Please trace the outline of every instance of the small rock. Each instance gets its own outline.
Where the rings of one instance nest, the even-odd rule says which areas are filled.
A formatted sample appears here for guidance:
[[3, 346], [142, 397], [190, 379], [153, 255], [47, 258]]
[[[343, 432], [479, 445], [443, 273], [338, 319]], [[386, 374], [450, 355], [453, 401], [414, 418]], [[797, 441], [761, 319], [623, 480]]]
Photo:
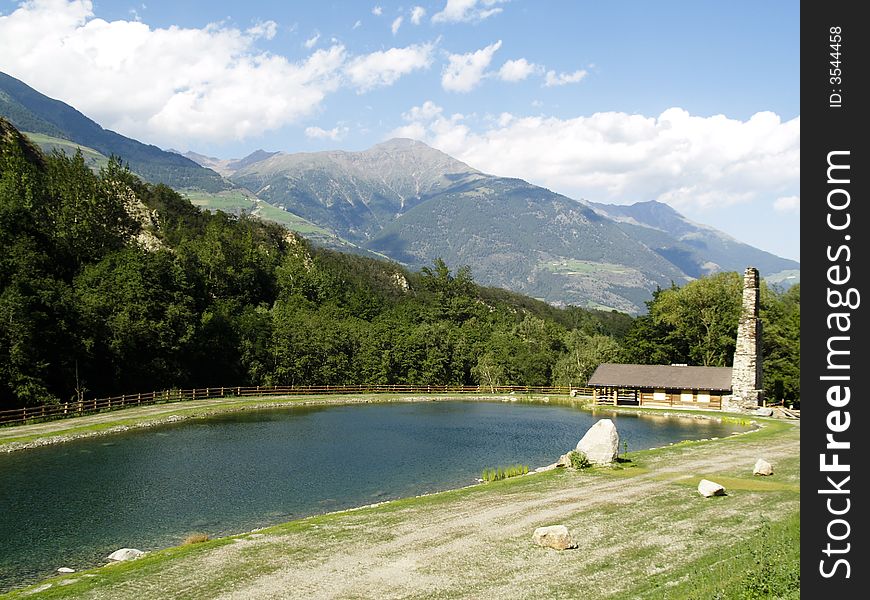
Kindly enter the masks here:
[[599, 419], [586, 433], [577, 444], [576, 450], [585, 454], [590, 463], [600, 465], [609, 464], [615, 461], [618, 455], [619, 445], [619, 436], [614, 423], [611, 419]]
[[57, 569], [57, 573], [62, 573], [66, 574], [70, 573], [74, 573], [75, 571], [74, 569], [67, 567], [61, 567]]
[[769, 417], [773, 415], [773, 409], [768, 407], [760, 407], [755, 410], [753, 414], [758, 416], [762, 416]]
[[556, 469], [558, 465], [555, 463], [537, 468], [533, 471], [536, 473], [544, 472]]
[[108, 556], [107, 559], [113, 561], [123, 561], [137, 559], [146, 553], [140, 550], [131, 548], [122, 548], [117, 550]]
[[563, 550], [577, 547], [572, 540], [569, 532], [566, 526], [562, 525], [554, 525], [552, 526], [540, 527], [534, 530], [533, 539], [538, 546], [553, 548], [557, 550]]
[[549, 403], [549, 397], [543, 397], [541, 401], [545, 403]]
[[773, 469], [771, 464], [767, 461], [761, 458], [759, 458], [755, 464], [753, 471], [754, 475], [768, 476], [773, 474]]
[[556, 467], [571, 467], [570, 457], [570, 453], [567, 453], [560, 456], [559, 460], [555, 463]]
[[702, 479], [698, 485], [698, 490], [699, 494], [705, 497], [718, 496], [722, 496], [726, 495], [725, 489], [722, 485], [706, 479]]

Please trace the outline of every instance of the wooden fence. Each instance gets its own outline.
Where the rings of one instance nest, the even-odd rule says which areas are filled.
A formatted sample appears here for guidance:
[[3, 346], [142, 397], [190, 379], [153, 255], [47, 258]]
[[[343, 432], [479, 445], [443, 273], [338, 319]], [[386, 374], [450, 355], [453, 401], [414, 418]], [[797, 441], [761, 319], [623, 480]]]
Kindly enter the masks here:
[[208, 399], [225, 398], [342, 394], [531, 394], [571, 395], [584, 397], [593, 395], [590, 388], [508, 386], [489, 387], [430, 385], [419, 386], [403, 385], [371, 385], [327, 386], [266, 386], [244, 387], [216, 387], [192, 389], [177, 389], [128, 394], [112, 397], [33, 406], [0, 411], [0, 425], [22, 424], [35, 421], [59, 419], [130, 407]]

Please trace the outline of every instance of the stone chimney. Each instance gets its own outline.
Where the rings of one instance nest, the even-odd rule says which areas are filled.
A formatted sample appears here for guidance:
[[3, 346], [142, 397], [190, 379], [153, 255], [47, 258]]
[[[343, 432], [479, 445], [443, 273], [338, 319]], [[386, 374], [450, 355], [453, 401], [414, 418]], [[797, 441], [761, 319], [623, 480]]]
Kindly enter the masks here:
[[762, 402], [762, 326], [759, 315], [759, 271], [751, 266], [746, 268], [743, 279], [742, 310], [737, 333], [736, 348], [733, 361], [732, 374], [732, 394], [723, 398], [723, 410], [745, 412], [755, 410]]

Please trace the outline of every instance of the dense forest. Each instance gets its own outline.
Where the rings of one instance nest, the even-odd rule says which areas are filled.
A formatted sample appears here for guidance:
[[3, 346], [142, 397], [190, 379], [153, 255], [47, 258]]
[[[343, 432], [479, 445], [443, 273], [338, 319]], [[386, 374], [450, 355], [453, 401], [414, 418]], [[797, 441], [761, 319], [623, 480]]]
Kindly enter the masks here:
[[[582, 385], [600, 362], [731, 364], [740, 303], [740, 276], [727, 272], [657, 292], [647, 304], [648, 313], [635, 318], [616, 312], [560, 308], [504, 290], [478, 286], [467, 266], [449, 266], [439, 259], [415, 273], [396, 264], [312, 247], [307, 241], [277, 225], [250, 217], [200, 211], [167, 186], [143, 183], [115, 157], [97, 174], [88, 169], [81, 155], [43, 154], [5, 120], [0, 119], [0, 376], [0, 409], [87, 397], [182, 387], [325, 384]], [[763, 287], [765, 386], [769, 395], [799, 401], [799, 285], [784, 292]]]

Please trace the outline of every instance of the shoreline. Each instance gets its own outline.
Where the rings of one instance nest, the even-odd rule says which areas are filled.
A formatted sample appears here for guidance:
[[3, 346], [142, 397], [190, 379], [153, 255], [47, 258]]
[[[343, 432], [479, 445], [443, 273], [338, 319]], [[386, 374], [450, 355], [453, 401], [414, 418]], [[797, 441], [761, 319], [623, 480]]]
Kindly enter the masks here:
[[[135, 407], [37, 423], [11, 426], [0, 428], [0, 453], [9, 453], [78, 440], [171, 424], [193, 419], [249, 411], [299, 407], [340, 406], [381, 403], [457, 401], [512, 402], [568, 405], [583, 410], [612, 413], [662, 415], [736, 422], [757, 426], [757, 416], [717, 411], [595, 406], [587, 400], [568, 397], [539, 395], [500, 395], [484, 394], [462, 395], [409, 395], [367, 394], [355, 396], [280, 396], [263, 399], [215, 399], [151, 405], [147, 407]], [[3, 434], [22, 432], [19, 436]]]
[[[520, 561], [524, 593], [534, 593], [526, 584], [535, 569], [549, 570], [553, 564], [568, 571], [549, 572], [548, 579], [576, 586], [575, 560], [583, 562], [582, 578], [607, 581], [588, 571], [599, 536], [584, 542], [585, 553], [532, 550], [528, 540], [533, 526], [563, 520], [575, 531], [597, 532], [601, 518], [618, 528], [640, 518], [631, 499], [658, 498], [698, 513], [690, 530], [702, 532], [724, 517], [729, 524], [726, 530], [739, 536], [755, 536], [753, 517], [735, 524], [726, 503], [741, 503], [748, 513], [782, 519], [799, 509], [799, 455], [793, 455], [799, 441], [800, 425], [782, 421], [738, 435], [705, 441], [696, 441], [629, 453], [634, 464], [621, 468], [577, 472], [561, 469], [501, 481], [383, 501], [297, 519], [188, 546], [178, 546], [155, 550], [134, 561], [56, 576], [0, 596], [24, 598], [38, 589], [60, 597], [137, 597], [130, 589], [146, 589], [141, 598], [178, 597], [194, 591], [203, 598], [270, 597], [289, 584], [296, 593], [317, 597], [332, 597], [322, 582], [339, 572], [351, 578], [338, 585], [351, 595], [392, 595], [427, 596], [416, 583], [391, 575], [396, 564], [421, 572], [421, 585], [441, 589], [444, 577], [463, 590], [457, 597], [479, 597], [476, 566], [490, 551], [506, 560], [511, 572]], [[721, 473], [712, 475], [726, 482], [730, 500], [703, 500], [692, 487], [697, 476], [709, 476], [710, 469]], [[759, 452], [772, 458], [785, 475], [762, 481], [741, 475]], [[437, 582], [426, 577], [429, 559], [446, 560], [460, 575], [439, 566], [430, 567], [440, 574]], [[660, 536], [671, 538], [684, 520], [671, 521], [666, 510]], [[643, 515], [639, 529], [631, 529], [643, 544], [649, 543], [649, 515]], [[614, 538], [618, 555], [634, 556], [634, 542]], [[488, 582], [502, 597], [523, 597], [523, 593], [509, 590], [497, 582]], [[458, 556], [472, 564], [460, 564], [437, 549], [457, 545]], [[355, 571], [354, 558], [372, 565], [377, 577]], [[702, 549], [717, 550], [694, 542], [684, 549], [687, 562]], [[262, 574], [258, 565], [266, 552], [279, 552]], [[611, 598], [606, 584], [587, 598]], [[481, 553], [476, 538], [488, 530], [486, 552]], [[613, 561], [617, 579], [625, 579], [620, 561]], [[457, 530], [453, 520], [469, 521], [471, 527]], [[656, 574], [668, 562], [657, 558], [659, 566], [648, 567]], [[340, 558], [348, 543], [351, 555], [347, 562]], [[295, 580], [301, 559], [302, 582]], [[365, 397], [344, 404], [367, 403]], [[658, 501], [648, 511], [662, 511]], [[736, 471], [728, 470], [736, 464], [745, 465]], [[206, 569], [217, 569], [223, 574], [211, 574]], [[499, 531], [510, 529], [506, 540]], [[401, 531], [393, 531], [398, 517]], [[224, 575], [232, 580], [227, 589]], [[518, 529], [514, 520], [526, 524]]]

